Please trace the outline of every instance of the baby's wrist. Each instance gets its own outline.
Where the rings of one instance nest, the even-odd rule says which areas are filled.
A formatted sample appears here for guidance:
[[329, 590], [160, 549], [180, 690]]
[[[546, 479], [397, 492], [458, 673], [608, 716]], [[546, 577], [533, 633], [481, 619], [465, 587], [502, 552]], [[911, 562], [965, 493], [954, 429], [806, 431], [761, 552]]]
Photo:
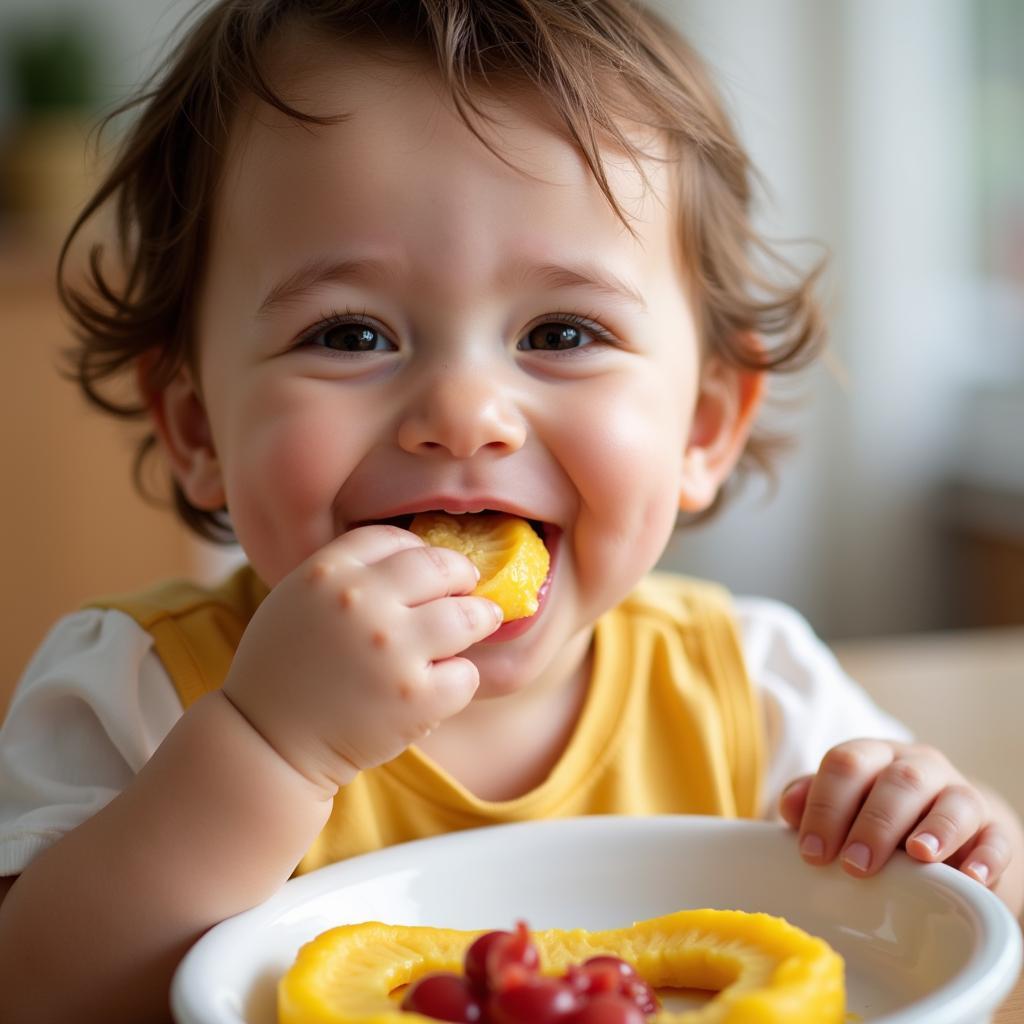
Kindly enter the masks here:
[[[280, 737], [270, 737], [248, 712], [242, 703], [235, 699], [227, 689], [216, 691], [226, 707], [228, 714], [235, 719], [241, 728], [251, 734], [267, 753], [268, 757], [284, 768], [285, 772], [293, 776], [303, 790], [316, 801], [331, 803], [339, 788], [351, 782], [359, 772], [358, 768], [333, 751], [328, 764], [320, 765], [310, 751], [318, 745], [314, 742], [289, 744], [282, 741]], [[295, 756], [290, 756], [290, 750], [293, 746], [297, 752]]]

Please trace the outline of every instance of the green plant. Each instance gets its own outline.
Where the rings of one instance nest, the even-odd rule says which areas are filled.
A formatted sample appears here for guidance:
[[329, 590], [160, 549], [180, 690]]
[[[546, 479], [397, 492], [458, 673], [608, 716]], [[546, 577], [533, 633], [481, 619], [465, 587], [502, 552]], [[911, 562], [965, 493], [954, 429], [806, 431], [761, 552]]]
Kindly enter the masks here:
[[26, 27], [11, 34], [7, 49], [16, 108], [27, 114], [80, 110], [90, 108], [97, 99], [98, 52], [90, 33], [84, 25], [66, 18], [62, 24], [52, 27]]

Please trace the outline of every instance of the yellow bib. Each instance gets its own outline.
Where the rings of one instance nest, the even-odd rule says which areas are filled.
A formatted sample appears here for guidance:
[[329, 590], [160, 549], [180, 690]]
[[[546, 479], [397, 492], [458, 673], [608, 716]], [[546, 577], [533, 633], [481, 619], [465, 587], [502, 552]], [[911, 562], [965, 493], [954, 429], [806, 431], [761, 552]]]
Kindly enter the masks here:
[[[532, 791], [509, 801], [480, 800], [414, 746], [387, 764], [364, 772], [337, 794], [329, 822], [295, 870], [299, 874], [341, 859], [413, 839], [497, 823], [592, 814], [640, 815], [682, 813], [751, 817], [758, 815], [763, 766], [763, 742], [760, 712], [744, 666], [726, 592], [710, 583], [653, 573], [620, 605], [603, 616], [595, 625], [592, 677], [581, 715], [567, 747], [547, 778]], [[243, 567], [217, 588], [206, 589], [184, 582], [164, 583], [140, 595], [102, 600], [92, 606], [124, 611], [148, 631], [185, 708], [203, 694], [220, 687], [244, 629], [267, 590], [249, 567]]]

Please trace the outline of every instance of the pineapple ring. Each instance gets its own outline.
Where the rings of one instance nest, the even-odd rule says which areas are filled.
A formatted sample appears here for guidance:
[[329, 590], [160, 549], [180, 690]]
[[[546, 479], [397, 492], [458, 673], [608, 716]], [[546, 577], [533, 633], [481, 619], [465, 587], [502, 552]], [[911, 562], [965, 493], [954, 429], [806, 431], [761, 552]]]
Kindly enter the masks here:
[[468, 557], [480, 572], [480, 579], [472, 594], [490, 599], [502, 608], [505, 622], [533, 615], [539, 608], [538, 593], [547, 576], [550, 560], [547, 548], [529, 523], [518, 517], [505, 514], [469, 514], [456, 516], [445, 513], [423, 513], [414, 518], [409, 529], [431, 545], [456, 550]]
[[[825, 943], [781, 919], [766, 914], [719, 910], [684, 910], [622, 928], [599, 932], [551, 930], [532, 933], [544, 974], [560, 974], [570, 965], [600, 954], [611, 954], [631, 963], [650, 986], [721, 990], [701, 1008], [679, 1012], [662, 1010], [651, 1018], [659, 1024], [839, 1024], [844, 1020], [845, 995], [842, 958]], [[278, 984], [278, 1024], [431, 1024], [433, 1018], [400, 1010], [389, 993], [431, 971], [461, 972], [465, 951], [480, 932], [367, 923], [332, 928], [301, 948], [294, 964]]]

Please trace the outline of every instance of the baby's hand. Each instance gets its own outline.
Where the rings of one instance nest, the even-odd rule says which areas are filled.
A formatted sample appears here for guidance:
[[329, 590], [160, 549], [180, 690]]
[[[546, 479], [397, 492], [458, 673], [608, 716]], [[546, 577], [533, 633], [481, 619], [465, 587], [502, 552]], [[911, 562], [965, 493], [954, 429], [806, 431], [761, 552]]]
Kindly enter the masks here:
[[243, 636], [224, 685], [224, 694], [276, 752], [306, 777], [332, 794], [358, 772], [390, 760], [470, 702], [480, 680], [472, 661], [454, 656], [493, 632], [501, 622], [501, 609], [486, 599], [468, 596], [479, 575], [465, 555], [429, 546], [410, 532], [389, 526], [377, 525], [354, 529], [331, 542], [281, 581], [261, 604]]
[[945, 861], [991, 888], [1010, 862], [1011, 838], [1005, 827], [995, 820], [985, 796], [962, 776], [939, 751], [927, 746], [861, 738], [835, 746], [824, 757], [816, 775], [798, 778], [783, 792], [779, 810], [788, 824], [800, 830], [800, 851], [806, 861], [815, 864], [830, 863], [838, 854], [845, 871], [864, 878], [877, 872], [901, 844], [914, 859], [928, 862]]

